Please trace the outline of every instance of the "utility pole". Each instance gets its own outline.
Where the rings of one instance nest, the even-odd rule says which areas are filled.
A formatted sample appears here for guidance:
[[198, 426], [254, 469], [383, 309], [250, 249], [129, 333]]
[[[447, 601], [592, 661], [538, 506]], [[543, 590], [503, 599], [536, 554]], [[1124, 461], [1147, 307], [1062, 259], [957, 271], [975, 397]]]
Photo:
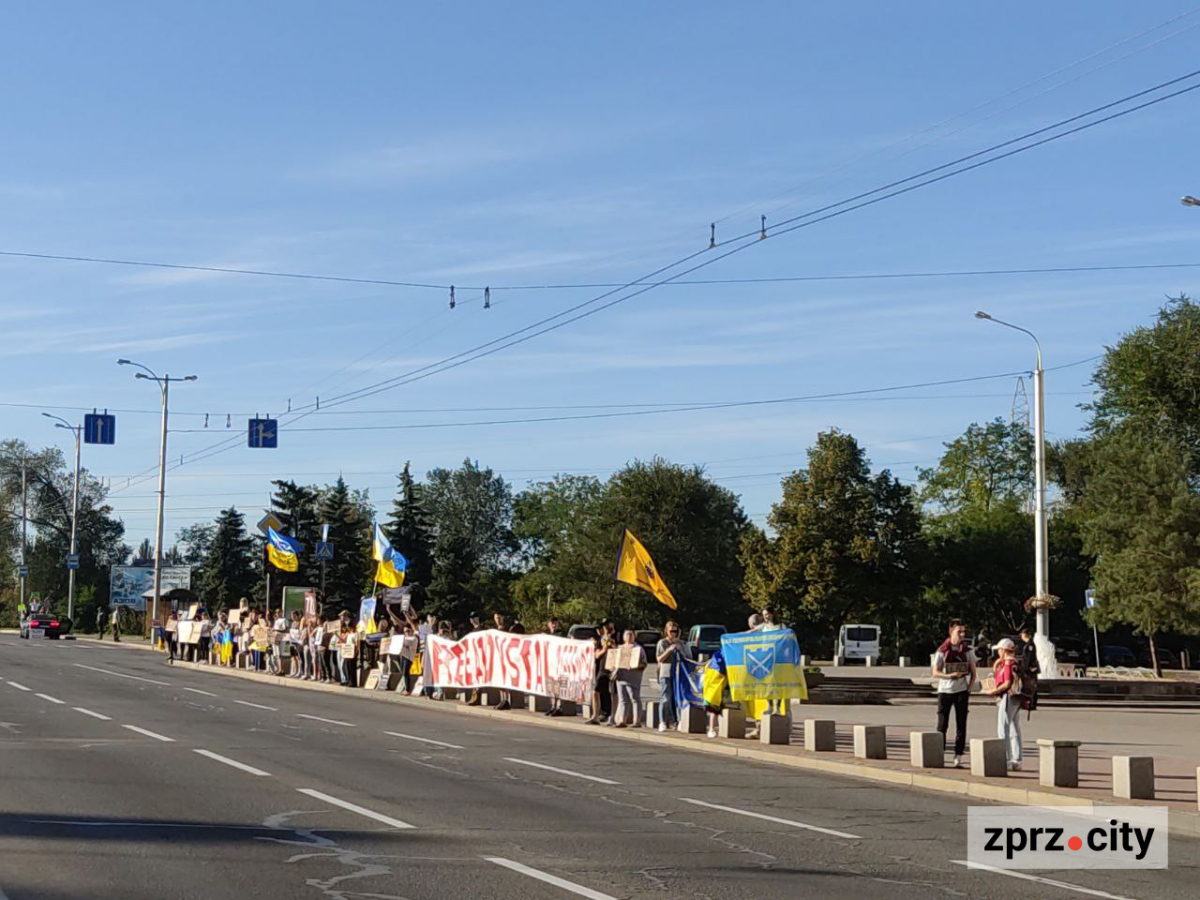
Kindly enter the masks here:
[[155, 559], [151, 619], [146, 623], [147, 631], [151, 629], [151, 622], [157, 618], [159, 600], [161, 596], [161, 585], [163, 561], [163, 543], [166, 463], [169, 408], [169, 385], [173, 382], [197, 381], [197, 375], [191, 375], [180, 378], [173, 378], [169, 375], [159, 376], [146, 366], [126, 359], [119, 359], [117, 365], [133, 365], [145, 371], [136, 373], [135, 378], [155, 381], [160, 388], [162, 409], [161, 424], [158, 500], [155, 551]]
[[27, 595], [27, 588], [28, 576], [26, 552], [27, 536], [27, 452], [22, 454], [21, 479], [21, 510], [22, 530], [20, 554], [20, 562], [21, 572], [24, 573], [20, 579], [20, 605], [28, 614]]
[[[82, 425], [71, 426], [65, 419], [43, 412], [43, 416], [56, 421], [56, 427], [72, 431], [75, 439], [75, 458], [73, 488], [69, 556], [73, 559], [77, 553], [77, 524], [79, 501]], [[67, 618], [74, 622], [73, 608], [76, 590], [76, 569], [68, 560], [68, 605]]]

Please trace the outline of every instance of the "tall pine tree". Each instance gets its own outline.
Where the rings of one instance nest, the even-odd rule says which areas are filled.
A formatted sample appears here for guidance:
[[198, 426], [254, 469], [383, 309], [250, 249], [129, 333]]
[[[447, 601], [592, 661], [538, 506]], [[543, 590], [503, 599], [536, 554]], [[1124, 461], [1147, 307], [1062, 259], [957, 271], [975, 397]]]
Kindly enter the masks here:
[[321, 522], [329, 525], [330, 540], [334, 545], [334, 559], [327, 564], [325, 611], [335, 611], [343, 609], [356, 610], [364, 589], [369, 589], [373, 563], [370, 556], [372, 523], [365, 507], [364, 498], [350, 491], [340, 476], [335, 484], [326, 488], [321, 495], [318, 510]]
[[412, 477], [408, 461], [398, 477], [399, 482], [397, 495], [393, 503], [392, 515], [386, 526], [391, 543], [407, 560], [405, 584], [412, 587], [413, 596], [418, 608], [423, 608], [433, 569], [433, 538], [432, 529], [423, 502], [421, 487]]
[[216, 529], [203, 564], [200, 586], [202, 598], [211, 611], [237, 606], [242, 597], [249, 598], [258, 579], [255, 562], [254, 541], [246, 534], [243, 514], [232, 507], [219, 514], [216, 521]]

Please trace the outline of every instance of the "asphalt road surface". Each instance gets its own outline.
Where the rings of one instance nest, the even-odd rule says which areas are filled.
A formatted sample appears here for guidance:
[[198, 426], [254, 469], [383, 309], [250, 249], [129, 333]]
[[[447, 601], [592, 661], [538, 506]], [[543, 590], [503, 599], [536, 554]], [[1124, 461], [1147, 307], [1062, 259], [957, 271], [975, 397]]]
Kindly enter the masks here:
[[474, 716], [305, 691], [166, 666], [159, 655], [82, 642], [24, 641], [0, 634], [0, 900], [218, 898], [313, 900], [658, 898], [1007, 898], [1062, 900], [1083, 897], [1147, 899], [1197, 897], [1200, 842], [1172, 837], [1169, 870], [1036, 872], [1033, 879], [964, 867], [967, 800]]

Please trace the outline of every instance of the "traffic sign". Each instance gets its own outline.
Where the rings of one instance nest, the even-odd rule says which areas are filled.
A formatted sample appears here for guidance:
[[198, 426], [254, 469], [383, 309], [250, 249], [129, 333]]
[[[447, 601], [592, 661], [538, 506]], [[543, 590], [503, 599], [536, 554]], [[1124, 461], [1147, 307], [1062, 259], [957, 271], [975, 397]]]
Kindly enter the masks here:
[[1085, 603], [1087, 608], [1093, 608], [1096, 603], [1095, 591], [1093, 589], [1085, 590]]
[[68, 554], [66, 558], [66, 566], [68, 570], [76, 570], [79, 568], [80, 560], [79, 554]]
[[85, 443], [94, 444], [106, 444], [110, 445], [115, 443], [115, 415], [93, 413], [85, 415], [83, 433]]
[[264, 517], [257, 523], [257, 527], [263, 535], [267, 535], [269, 529], [273, 529], [279, 532], [284, 528], [283, 523], [272, 513], [268, 511]]
[[278, 420], [269, 418], [253, 418], [249, 420], [248, 433], [248, 447], [253, 448], [262, 448], [267, 449], [278, 448]]
[[316, 542], [315, 555], [315, 559], [319, 561], [332, 561], [334, 557], [334, 546], [332, 542], [324, 541]]
[[20, 565], [17, 572], [19, 579], [28, 579], [28, 565]]

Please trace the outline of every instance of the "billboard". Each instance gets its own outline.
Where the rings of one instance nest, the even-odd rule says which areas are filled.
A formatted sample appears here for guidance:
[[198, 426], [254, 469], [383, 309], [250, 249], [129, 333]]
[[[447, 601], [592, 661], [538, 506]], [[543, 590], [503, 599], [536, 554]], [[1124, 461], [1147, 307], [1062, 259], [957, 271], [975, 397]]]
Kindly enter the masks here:
[[[110, 603], [139, 611], [146, 610], [146, 601], [142, 594], [153, 588], [154, 578], [154, 568], [142, 566], [112, 566], [110, 577]], [[163, 566], [162, 570], [161, 589], [162, 594], [177, 588], [191, 589], [191, 566]]]

